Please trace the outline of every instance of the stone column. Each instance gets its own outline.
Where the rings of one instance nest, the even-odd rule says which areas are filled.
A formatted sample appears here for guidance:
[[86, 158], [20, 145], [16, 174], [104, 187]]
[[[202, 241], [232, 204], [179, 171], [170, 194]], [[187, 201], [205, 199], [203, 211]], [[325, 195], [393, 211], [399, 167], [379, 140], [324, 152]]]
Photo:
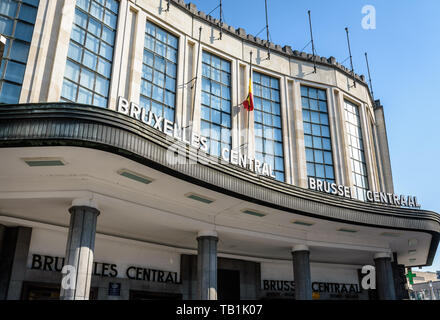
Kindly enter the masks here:
[[383, 106], [381, 105], [380, 100], [375, 100], [375, 106], [374, 111], [376, 122], [376, 129], [378, 144], [377, 149], [382, 166], [383, 175], [383, 179], [385, 190], [380, 190], [390, 193], [394, 193], [393, 179], [392, 174], [389, 151], [388, 142], [384, 112]]
[[295, 286], [295, 300], [312, 300], [312, 291], [311, 278], [309, 256], [310, 252], [308, 246], [304, 245], [298, 245], [292, 248], [293, 266]]
[[198, 294], [197, 298], [201, 300], [217, 300], [217, 248], [218, 236], [215, 231], [203, 231], [198, 233], [198, 238], [197, 236], [198, 244], [197, 271], [198, 289], [197, 294]]
[[77, 199], [72, 202], [72, 206], [69, 210], [71, 215], [65, 257], [65, 265], [63, 269], [63, 277], [60, 296], [60, 300], [88, 300], [91, 282], [96, 228], [97, 218], [100, 212], [97, 207], [96, 203], [92, 200], [88, 199]]
[[0, 225], [1, 248], [0, 249], [0, 300], [20, 300], [21, 298], [23, 282], [25, 278], [27, 267], [27, 261], [29, 253], [29, 249], [31, 240], [32, 228], [20, 226], [18, 227], [7, 227]]
[[391, 253], [375, 253], [374, 257], [376, 272], [376, 286], [379, 300], [396, 300], [396, 295], [393, 276], [391, 262]]

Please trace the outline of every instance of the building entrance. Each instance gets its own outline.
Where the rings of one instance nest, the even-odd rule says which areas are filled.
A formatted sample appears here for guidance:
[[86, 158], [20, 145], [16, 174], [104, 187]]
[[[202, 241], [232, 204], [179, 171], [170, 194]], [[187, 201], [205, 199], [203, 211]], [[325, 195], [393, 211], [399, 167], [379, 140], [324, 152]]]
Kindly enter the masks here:
[[179, 300], [183, 299], [181, 294], [161, 293], [156, 292], [140, 291], [131, 290], [130, 293], [129, 299], [132, 300]]
[[[60, 294], [60, 285], [44, 283], [29, 282], [23, 284], [22, 296], [22, 300], [59, 300]], [[97, 288], [90, 288], [89, 300], [97, 300]]]
[[218, 269], [218, 277], [217, 281], [218, 295], [218, 300], [227, 300], [231, 299], [238, 300], [240, 299], [240, 271], [236, 270], [232, 270]]

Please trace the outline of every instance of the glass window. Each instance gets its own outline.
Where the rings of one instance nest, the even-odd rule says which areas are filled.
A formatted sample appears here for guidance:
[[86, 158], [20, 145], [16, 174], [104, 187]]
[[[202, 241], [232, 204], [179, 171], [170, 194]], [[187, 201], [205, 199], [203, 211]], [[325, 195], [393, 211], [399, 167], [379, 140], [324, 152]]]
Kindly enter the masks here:
[[31, 1], [13, 0], [0, 0], [0, 34], [6, 37], [7, 41], [3, 55], [2, 66], [0, 70], [0, 103], [14, 104], [19, 102], [19, 98], [21, 93], [21, 89], [27, 62], [31, 39], [32, 39], [35, 21], [39, 3], [38, 0]]
[[169, 49], [177, 52], [174, 47], [177, 42], [177, 38], [161, 28], [147, 21], [146, 27], [143, 62], [141, 92], [141, 106], [148, 111], [152, 111], [158, 116], [162, 116], [170, 121], [174, 122], [174, 116], [176, 93], [176, 80], [177, 58], [172, 54], [165, 54]]
[[350, 102], [345, 100], [344, 103], [346, 125], [349, 144], [351, 165], [352, 167], [352, 174], [355, 194], [353, 196], [357, 199], [364, 201], [366, 200], [366, 193], [369, 188], [365, 157], [364, 153], [362, 132], [358, 106], [355, 105]]
[[253, 89], [258, 88], [257, 90], [254, 90], [254, 98], [256, 102], [254, 118], [255, 139], [262, 141], [263, 150], [256, 149], [256, 158], [259, 159], [259, 156], [265, 162], [272, 166], [277, 180], [284, 182], [284, 162], [281, 117], [280, 103], [279, 80], [275, 78], [255, 72], [253, 72]]
[[202, 119], [201, 132], [202, 136], [207, 137], [210, 141], [209, 154], [216, 156], [220, 156], [221, 148], [226, 148], [231, 149], [232, 142], [231, 131], [231, 119], [230, 76], [230, 62], [204, 51], [202, 61]]
[[67, 62], [64, 77], [63, 88], [61, 96], [62, 100], [94, 105], [106, 108], [108, 99], [110, 78], [111, 78], [111, 69], [113, 57], [113, 47], [115, 39], [116, 23], [109, 24], [105, 17], [110, 16], [112, 21], [116, 21], [118, 8], [113, 7], [118, 6], [118, 2], [113, 0], [78, 0], [76, 4], [74, 23], [72, 28]]
[[335, 182], [333, 167], [332, 150], [328, 116], [326, 91], [305, 86], [301, 86], [301, 93], [305, 146], [308, 176], [312, 177], [333, 183]]

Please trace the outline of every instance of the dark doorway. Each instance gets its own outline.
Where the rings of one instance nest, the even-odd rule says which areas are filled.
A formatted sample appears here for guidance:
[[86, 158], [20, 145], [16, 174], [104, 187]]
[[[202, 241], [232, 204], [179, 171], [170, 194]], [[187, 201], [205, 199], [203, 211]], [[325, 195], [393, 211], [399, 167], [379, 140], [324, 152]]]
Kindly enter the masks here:
[[183, 295], [179, 294], [159, 293], [143, 291], [137, 291], [131, 290], [130, 293], [130, 300], [181, 300]]
[[[60, 292], [60, 285], [55, 284], [43, 283], [36, 283], [30, 282], [23, 284], [22, 296], [22, 300], [59, 300]], [[89, 295], [89, 300], [97, 300], [97, 293], [98, 289], [91, 287]]]
[[240, 271], [232, 270], [218, 269], [218, 282], [217, 280], [218, 288], [218, 300], [240, 300]]

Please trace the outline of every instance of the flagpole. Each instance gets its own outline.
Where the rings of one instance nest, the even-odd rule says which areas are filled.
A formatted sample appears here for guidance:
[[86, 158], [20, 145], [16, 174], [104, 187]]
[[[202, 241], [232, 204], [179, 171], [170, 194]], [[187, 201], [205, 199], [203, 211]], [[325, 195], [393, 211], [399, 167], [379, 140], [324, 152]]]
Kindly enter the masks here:
[[[248, 150], [248, 154], [249, 156], [250, 149], [249, 144], [250, 146], [250, 113], [249, 109], [247, 113], [248, 121], [248, 139], [247, 144]], [[252, 82], [252, 57], [253, 53], [254, 52], [250, 51], [250, 61], [249, 78], [249, 83], [250, 83], [252, 87], [252, 85], [251, 80]]]
[[191, 110], [191, 116], [190, 121], [193, 121], [195, 105], [196, 101], [197, 89], [198, 75], [199, 67], [200, 51], [201, 41], [202, 27], [199, 28], [198, 48], [197, 59], [196, 70], [196, 74], [193, 80], [195, 80], [195, 81], [191, 88], [193, 90], [192, 95], [193, 93], [193, 104]]

